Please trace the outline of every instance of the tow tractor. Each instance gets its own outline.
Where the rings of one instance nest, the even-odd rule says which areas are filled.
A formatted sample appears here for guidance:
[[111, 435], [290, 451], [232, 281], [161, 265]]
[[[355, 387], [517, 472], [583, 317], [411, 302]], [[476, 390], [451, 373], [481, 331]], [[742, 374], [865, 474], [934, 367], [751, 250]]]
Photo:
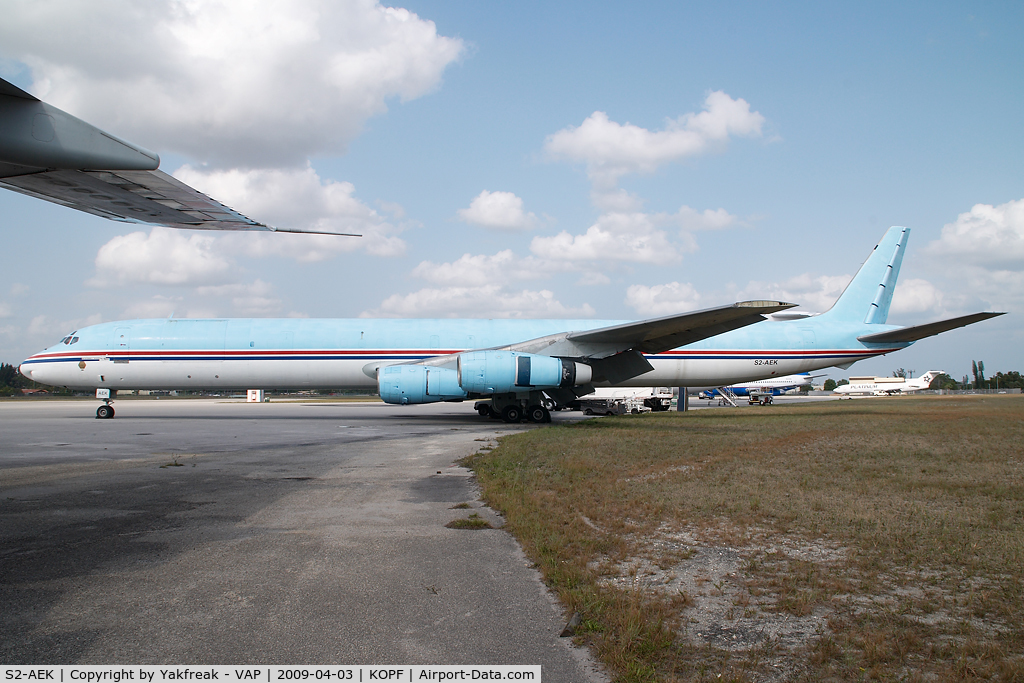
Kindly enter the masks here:
[[754, 390], [748, 390], [748, 404], [752, 405], [756, 404], [761, 405], [773, 405], [773, 396], [771, 392], [765, 392]]

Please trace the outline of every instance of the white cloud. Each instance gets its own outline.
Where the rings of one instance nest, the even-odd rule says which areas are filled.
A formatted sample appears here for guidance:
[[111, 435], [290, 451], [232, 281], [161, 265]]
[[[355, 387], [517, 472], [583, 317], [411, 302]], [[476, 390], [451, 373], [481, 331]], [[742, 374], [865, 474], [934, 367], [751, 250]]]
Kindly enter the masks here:
[[609, 276], [602, 272], [592, 269], [583, 271], [577, 283], [578, 286], [597, 286], [610, 284], [611, 280]]
[[[943, 292], [932, 295], [938, 308], [958, 313], [984, 308], [988, 310], [1012, 310], [1024, 304], [1024, 198], [998, 205], [976, 204], [968, 212], [960, 213], [955, 221], [944, 226], [938, 239], [928, 244], [924, 252], [935, 259], [934, 278], [948, 280]], [[930, 296], [928, 291], [919, 293], [918, 298]], [[893, 305], [901, 292], [898, 286]]]
[[166, 318], [172, 315], [179, 317], [196, 317], [187, 315], [183, 304], [184, 298], [180, 296], [157, 295], [142, 301], [136, 301], [127, 306], [120, 317], [134, 319]]
[[48, 347], [58, 342], [61, 337], [82, 327], [103, 323], [103, 317], [99, 314], [92, 314], [85, 317], [64, 321], [59, 321], [47, 315], [39, 315], [32, 318], [24, 332], [31, 337], [40, 337], [44, 339], [43, 343]]
[[0, 301], [0, 319], [10, 317], [14, 314], [10, 305]]
[[[679, 261], [679, 248], [670, 241], [664, 231], [657, 229], [658, 217], [644, 213], [606, 213], [599, 217], [598, 221], [583, 234], [573, 235], [566, 231], [550, 237], [533, 237], [530, 249], [536, 256], [552, 262], [575, 261], [613, 261], [655, 264], [666, 264]], [[689, 252], [696, 244], [687, 244], [682, 247]]]
[[902, 314], [928, 312], [939, 313], [943, 312], [944, 294], [930, 282], [923, 279], [912, 279], [898, 280], [894, 291], [889, 314]]
[[730, 227], [738, 223], [737, 217], [728, 213], [725, 209], [721, 208], [715, 210], [707, 209], [701, 212], [684, 205], [677, 213], [670, 216], [670, 220], [678, 224], [683, 231], [716, 230]]
[[36, 336], [49, 333], [53, 328], [53, 322], [45, 315], [39, 315], [34, 317], [33, 317], [26, 331], [30, 335]]
[[483, 190], [478, 196], [474, 198], [468, 208], [458, 210], [459, 218], [465, 222], [489, 228], [512, 230], [528, 230], [537, 225], [537, 217], [532, 213], [523, 212], [523, 199], [510, 192]]
[[475, 286], [520, 281], [524, 279], [535, 279], [547, 276], [549, 272], [549, 265], [530, 257], [520, 259], [510, 250], [504, 250], [492, 256], [465, 254], [454, 262], [436, 264], [429, 261], [423, 261], [413, 269], [412, 275], [438, 285], [459, 286]]
[[33, 91], [55, 105], [116, 134], [159, 151], [175, 151], [220, 166], [282, 166], [298, 164], [313, 154], [343, 151], [370, 117], [386, 111], [388, 99], [412, 100], [438, 87], [443, 71], [463, 53], [463, 41], [437, 35], [435, 24], [401, 8], [385, 7], [374, 1], [280, 0], [152, 0], [141, 3], [119, 0], [97, 3], [50, 1], [5, 3], [0, 35], [3, 55], [29, 64], [34, 80]]
[[644, 317], [658, 317], [695, 310], [698, 308], [701, 296], [690, 283], [674, 282], [654, 286], [632, 285], [626, 291], [626, 303]]
[[86, 283], [97, 287], [122, 286], [132, 284], [187, 285], [219, 284], [231, 280], [232, 261], [214, 250], [217, 238], [213, 235], [163, 228], [152, 228], [150, 233], [136, 232], [113, 238], [99, 249], [95, 261], [96, 275]]
[[272, 296], [274, 286], [257, 278], [253, 283], [246, 284], [236, 283], [224, 285], [199, 287], [195, 292], [201, 297], [206, 298], [211, 297], [229, 299], [233, 315], [250, 316], [268, 316], [279, 313], [282, 307], [281, 299]]
[[597, 188], [612, 189], [621, 175], [629, 173], [650, 173], [665, 163], [707, 152], [713, 145], [725, 143], [731, 136], [761, 136], [764, 118], [759, 112], [751, 112], [749, 103], [742, 99], [734, 99], [722, 91], [714, 91], [707, 96], [703, 111], [684, 115], [668, 122], [662, 131], [652, 131], [629, 123], [621, 124], [610, 120], [605, 112], [596, 111], [578, 127], [568, 127], [549, 136], [545, 144], [546, 151], [555, 158], [586, 162], [589, 175]]
[[852, 279], [852, 275], [818, 276], [804, 273], [780, 282], [766, 282], [752, 281], [737, 295], [741, 299], [763, 299], [776, 300], [798, 304], [800, 309], [811, 312], [823, 312], [832, 306]]
[[644, 202], [639, 196], [624, 189], [603, 187], [604, 188], [593, 188], [590, 197], [595, 207], [606, 213], [628, 213], [641, 212]]
[[279, 314], [282, 308], [281, 300], [273, 296], [273, 285], [258, 279], [251, 283], [234, 283], [196, 287], [193, 292], [182, 295], [171, 295], [157, 294], [147, 299], [133, 302], [124, 309], [121, 318], [166, 318], [172, 315], [176, 318], [210, 318], [222, 316], [226, 313], [233, 316], [250, 317], [269, 316]]
[[578, 308], [567, 307], [554, 298], [554, 294], [547, 290], [534, 291], [524, 290], [511, 292], [503, 290], [500, 285], [492, 284], [483, 286], [465, 287], [426, 288], [407, 295], [394, 295], [384, 300], [378, 309], [361, 313], [361, 317], [409, 317], [524, 318], [576, 318], [593, 316], [595, 310], [586, 302]]
[[393, 202], [387, 202], [382, 200], [378, 200], [375, 202], [382, 211], [391, 215], [395, 220], [401, 220], [405, 218], [406, 214], [404, 207], [401, 204]]
[[[723, 229], [740, 223], [737, 218], [723, 208], [700, 211], [684, 205], [675, 214], [642, 212], [642, 198], [617, 186], [620, 177], [629, 173], [649, 173], [669, 162], [703, 153], [735, 136], [760, 136], [764, 118], [743, 99], [733, 99], [722, 91], [708, 94], [703, 112], [686, 114], [668, 122], [663, 130], [654, 132], [628, 123], [620, 124], [610, 120], [604, 112], [596, 111], [578, 127], [569, 127], [547, 137], [544, 148], [552, 157], [585, 162], [592, 183], [591, 202], [604, 213], [585, 233], [574, 235], [566, 230], [552, 237], [534, 237], [530, 250], [543, 259], [567, 261], [613, 261], [656, 264], [678, 262], [681, 253], [697, 251], [697, 243], [692, 233], [697, 231]], [[679, 227], [679, 242], [672, 242], [662, 227], [670, 225]]]
[[323, 181], [313, 168], [309, 165], [299, 169], [270, 169], [207, 171], [185, 166], [175, 172], [175, 176], [184, 182], [249, 216], [258, 216], [261, 221], [275, 227], [363, 234], [359, 237], [278, 234], [227, 234], [223, 238], [227, 244], [252, 256], [284, 256], [307, 262], [329, 259], [339, 254], [362, 249], [377, 256], [394, 256], [405, 252], [405, 242], [394, 234], [400, 231], [374, 210], [354, 197], [355, 188], [350, 182]]
[[954, 265], [973, 265], [992, 270], [1024, 271], [1024, 198], [996, 206], [985, 204], [976, 204], [969, 212], [961, 213], [955, 222], [944, 225], [939, 239], [930, 243], [926, 248], [926, 253], [944, 258]]

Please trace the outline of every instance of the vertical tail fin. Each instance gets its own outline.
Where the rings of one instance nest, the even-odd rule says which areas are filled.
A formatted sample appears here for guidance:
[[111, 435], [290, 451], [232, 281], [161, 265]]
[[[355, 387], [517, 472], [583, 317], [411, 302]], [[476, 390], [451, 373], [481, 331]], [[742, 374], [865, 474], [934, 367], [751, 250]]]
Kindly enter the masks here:
[[889, 229], [833, 306], [823, 314], [844, 321], [871, 324], [885, 324], [891, 303], [892, 297], [910, 232], [909, 228], [894, 226]]

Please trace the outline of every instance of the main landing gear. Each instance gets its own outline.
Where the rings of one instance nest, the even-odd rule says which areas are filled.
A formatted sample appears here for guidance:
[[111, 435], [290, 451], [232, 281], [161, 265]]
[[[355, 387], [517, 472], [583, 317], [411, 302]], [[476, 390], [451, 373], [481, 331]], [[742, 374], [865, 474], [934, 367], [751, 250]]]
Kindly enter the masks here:
[[551, 400], [538, 391], [534, 391], [524, 398], [520, 398], [513, 394], [492, 396], [490, 402], [480, 402], [475, 406], [481, 416], [487, 416], [501, 419], [506, 423], [512, 424], [527, 421], [534, 423], [551, 423], [550, 409], [545, 403]]
[[527, 408], [527, 417], [531, 422], [538, 423], [548, 423], [552, 420], [548, 409], [542, 405], [534, 405]]
[[501, 417], [504, 422], [509, 423], [515, 423], [527, 421], [534, 423], [551, 423], [550, 411], [542, 405], [533, 405], [529, 406], [524, 410], [520, 405], [510, 404], [504, 407], [501, 412]]

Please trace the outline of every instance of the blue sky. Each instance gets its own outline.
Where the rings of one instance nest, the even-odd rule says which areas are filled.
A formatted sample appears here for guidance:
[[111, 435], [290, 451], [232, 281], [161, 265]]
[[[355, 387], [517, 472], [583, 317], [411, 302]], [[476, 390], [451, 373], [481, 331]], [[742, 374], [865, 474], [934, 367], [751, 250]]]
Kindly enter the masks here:
[[278, 224], [364, 230], [364, 239], [190, 234], [117, 224], [10, 193], [0, 192], [0, 224], [9, 258], [0, 290], [0, 360], [14, 363], [84, 323], [144, 316], [409, 316], [642, 318], [754, 298], [782, 298], [815, 312], [826, 309], [890, 224], [913, 229], [889, 322], [911, 324], [982, 310], [1009, 310], [1009, 316], [924, 341], [895, 356], [857, 364], [849, 372], [888, 374], [898, 367], [966, 374], [972, 359], [985, 361], [987, 371], [1022, 369], [1024, 282], [1024, 45], [1024, 11], [1018, 3], [691, 4], [408, 2], [399, 13], [371, 3], [12, 2], [0, 32], [0, 74], [81, 118], [161, 153], [162, 167], [255, 219]]

